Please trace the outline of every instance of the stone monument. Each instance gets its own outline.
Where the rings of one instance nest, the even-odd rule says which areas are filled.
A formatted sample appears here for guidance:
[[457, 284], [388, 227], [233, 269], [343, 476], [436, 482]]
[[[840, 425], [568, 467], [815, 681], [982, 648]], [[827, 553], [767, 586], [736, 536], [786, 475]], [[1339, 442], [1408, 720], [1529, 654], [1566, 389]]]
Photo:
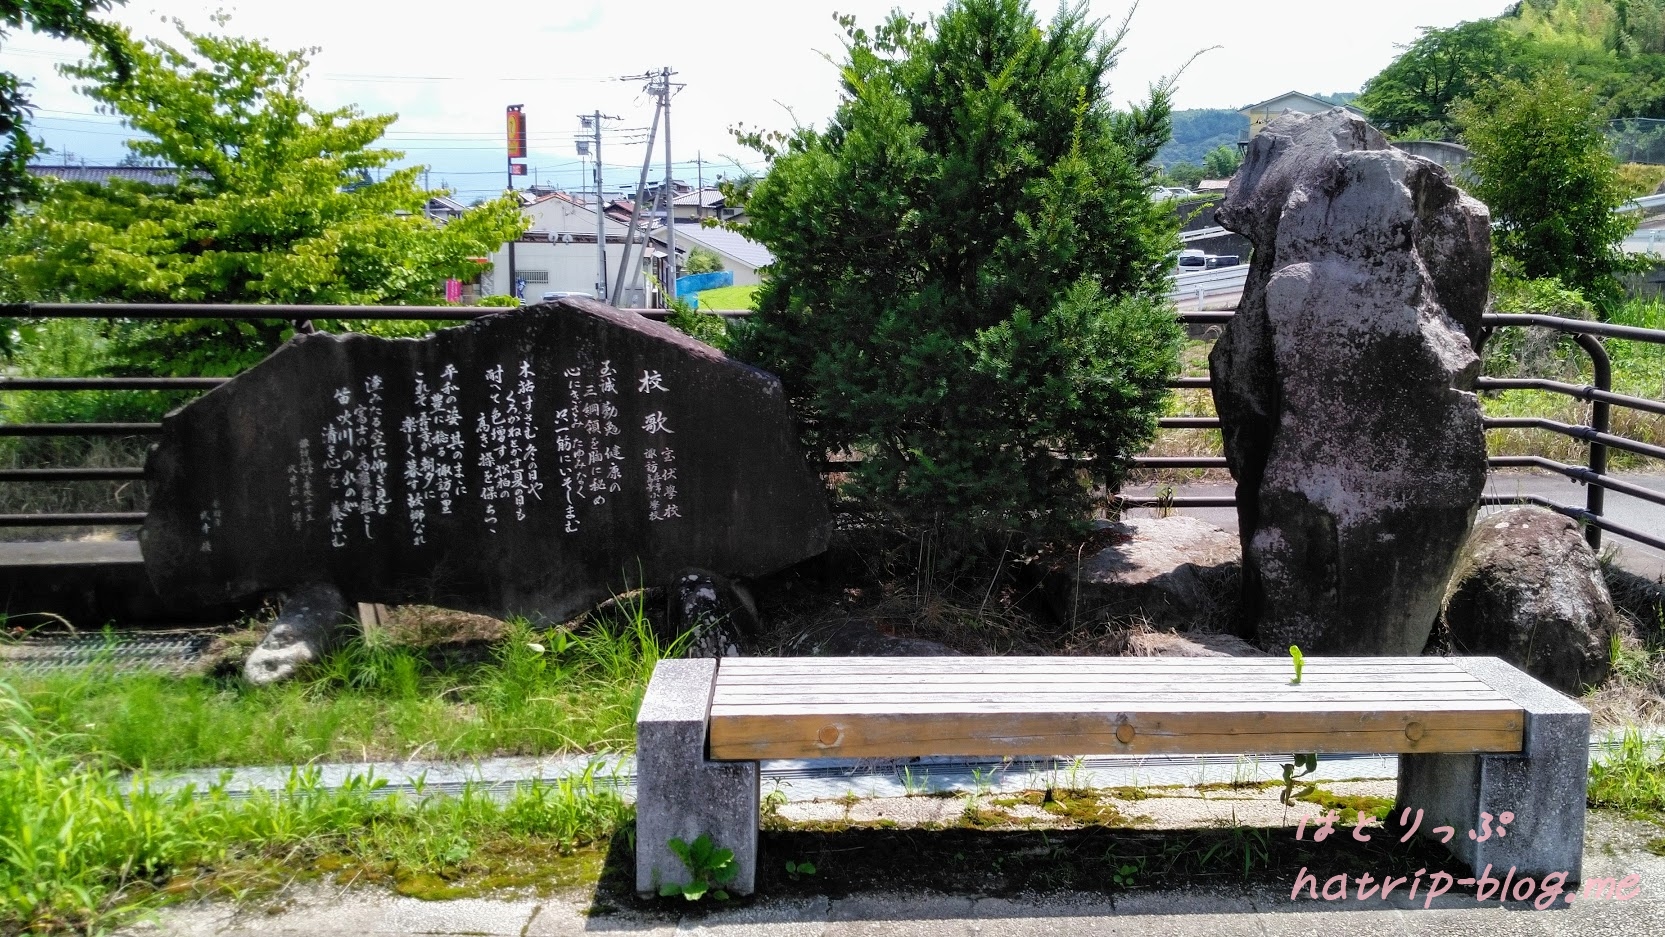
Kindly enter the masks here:
[[570, 299], [481, 318], [418, 340], [323, 334], [299, 335], [257, 366], [166, 417], [147, 469], [154, 496], [141, 536], [146, 569], [161, 593], [184, 605], [219, 602], [308, 586], [333, 586], [348, 603], [425, 603], [501, 617], [516, 614], [559, 622], [630, 586], [663, 584], [690, 567], [741, 578], [769, 573], [825, 551], [832, 527], [822, 482], [803, 454], [779, 380], [657, 322], [587, 300]]

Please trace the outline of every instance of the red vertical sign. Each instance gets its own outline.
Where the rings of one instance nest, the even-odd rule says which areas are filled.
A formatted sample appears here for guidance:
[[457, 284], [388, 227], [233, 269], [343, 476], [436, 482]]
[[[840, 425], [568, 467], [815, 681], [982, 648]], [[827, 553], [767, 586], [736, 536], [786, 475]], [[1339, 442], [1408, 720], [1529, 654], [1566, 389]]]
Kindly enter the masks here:
[[511, 159], [527, 157], [527, 136], [525, 118], [521, 105], [512, 105], [507, 108], [507, 134], [508, 156]]

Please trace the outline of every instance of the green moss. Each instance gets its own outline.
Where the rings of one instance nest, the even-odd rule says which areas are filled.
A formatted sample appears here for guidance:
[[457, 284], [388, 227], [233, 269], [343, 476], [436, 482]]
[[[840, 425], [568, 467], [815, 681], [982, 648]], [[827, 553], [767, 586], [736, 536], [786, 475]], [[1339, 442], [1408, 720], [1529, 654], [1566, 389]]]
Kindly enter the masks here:
[[1242, 782], [1215, 782], [1197, 785], [1194, 789], [1200, 792], [1235, 791], [1257, 791], [1278, 788], [1282, 786], [1282, 781], [1268, 780], [1266, 781]]
[[1315, 804], [1327, 811], [1335, 808], [1339, 813], [1341, 823], [1351, 825], [1357, 823], [1361, 810], [1379, 821], [1385, 820], [1393, 805], [1393, 799], [1365, 795], [1348, 797], [1339, 795], [1312, 785], [1309, 789], [1295, 795], [1294, 799]]

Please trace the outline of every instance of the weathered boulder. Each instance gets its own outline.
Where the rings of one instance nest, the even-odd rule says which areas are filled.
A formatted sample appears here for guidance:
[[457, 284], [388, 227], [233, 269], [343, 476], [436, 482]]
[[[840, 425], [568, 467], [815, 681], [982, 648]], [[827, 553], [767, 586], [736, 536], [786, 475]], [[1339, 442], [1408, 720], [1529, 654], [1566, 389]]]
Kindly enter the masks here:
[[334, 585], [347, 602], [432, 605], [489, 615], [560, 621], [629, 586], [666, 584], [688, 566], [741, 577], [769, 573], [824, 551], [832, 529], [821, 480], [805, 460], [778, 380], [659, 323], [591, 301], [567, 300], [482, 318], [419, 340], [388, 340], [362, 335], [301, 334], [251, 370], [167, 416], [146, 472], [154, 494], [141, 537], [146, 570], [161, 593], [185, 605], [217, 602], [310, 584]]
[[1140, 631], [1128, 635], [1123, 656], [1142, 657], [1253, 657], [1268, 656], [1261, 650], [1233, 635], [1199, 632], [1180, 633], [1160, 631]]
[[1236, 536], [1194, 517], [1174, 515], [1160, 518], [1131, 518], [1101, 526], [1084, 556], [1069, 556], [1051, 566], [1045, 576], [1045, 593], [1053, 613], [1069, 625], [1138, 617], [1150, 623], [1186, 629], [1228, 626], [1233, 616], [1234, 588], [1239, 571], [1240, 545]]
[[1221, 224], [1250, 238], [1256, 246], [1241, 306], [1210, 355], [1213, 394], [1238, 495], [1246, 632], [1265, 648], [1298, 644], [1309, 653], [1418, 654], [1426, 643], [1455, 560], [1477, 510], [1486, 471], [1486, 452], [1474, 382], [1480, 366], [1475, 350], [1491, 269], [1488, 210], [1456, 187], [1443, 167], [1392, 148], [1380, 133], [1342, 109], [1323, 114], [1280, 116], [1256, 137], [1218, 215]]
[[690, 569], [677, 574], [669, 591], [667, 615], [659, 637], [668, 644], [684, 634], [688, 637], [680, 655], [686, 657], [718, 657], [741, 656], [742, 639], [756, 639], [761, 630], [754, 601], [741, 589], [725, 577], [704, 570]]
[[339, 639], [341, 626], [351, 621], [351, 611], [337, 588], [330, 584], [311, 583], [299, 586], [285, 595], [277, 618], [260, 643], [245, 660], [243, 671], [246, 680], [255, 685], [266, 685], [290, 679], [302, 667], [316, 661], [333, 649]]
[[1466, 544], [1445, 604], [1444, 617], [1455, 654], [1500, 657], [1556, 688], [1573, 695], [1606, 679], [1610, 669], [1610, 642], [1619, 622], [1598, 561], [1575, 521], [1551, 510], [1529, 506], [1504, 511], [1478, 522]]

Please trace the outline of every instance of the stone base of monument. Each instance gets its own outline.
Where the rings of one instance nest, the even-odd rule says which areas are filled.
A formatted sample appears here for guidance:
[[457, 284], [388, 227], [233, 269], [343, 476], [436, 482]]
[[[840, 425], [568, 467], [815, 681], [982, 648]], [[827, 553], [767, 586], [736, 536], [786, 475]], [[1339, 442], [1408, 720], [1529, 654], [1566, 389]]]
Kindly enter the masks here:
[[[1450, 658], [1453, 662], [1511, 698], [1525, 711], [1522, 750], [1517, 754], [1401, 754], [1396, 810], [1423, 811], [1420, 826], [1424, 832], [1448, 825], [1455, 831], [1446, 846], [1478, 873], [1490, 865], [1496, 878], [1513, 869], [1516, 879], [1564, 872], [1568, 882], [1581, 880], [1591, 718], [1586, 708], [1496, 658]], [[1495, 832], [1481, 842], [1474, 832], [1490, 828]], [[1494, 831], [1503, 823], [1506, 836]]]
[[636, 881], [643, 896], [655, 895], [664, 884], [690, 884], [692, 874], [668, 845], [673, 837], [689, 843], [706, 834], [717, 847], [733, 851], [737, 874], [721, 887], [733, 895], [748, 895], [755, 889], [759, 835], [760, 773], [758, 762], [713, 762], [706, 759], [707, 718], [716, 679], [716, 659], [661, 660], [655, 668], [637, 719]]
[[312, 584], [291, 590], [285, 595], [278, 618], [259, 645], [250, 655], [244, 665], [244, 677], [252, 684], [265, 685], [284, 681], [294, 676], [300, 668], [319, 659], [340, 642], [344, 625], [352, 620], [352, 609], [334, 585]]

